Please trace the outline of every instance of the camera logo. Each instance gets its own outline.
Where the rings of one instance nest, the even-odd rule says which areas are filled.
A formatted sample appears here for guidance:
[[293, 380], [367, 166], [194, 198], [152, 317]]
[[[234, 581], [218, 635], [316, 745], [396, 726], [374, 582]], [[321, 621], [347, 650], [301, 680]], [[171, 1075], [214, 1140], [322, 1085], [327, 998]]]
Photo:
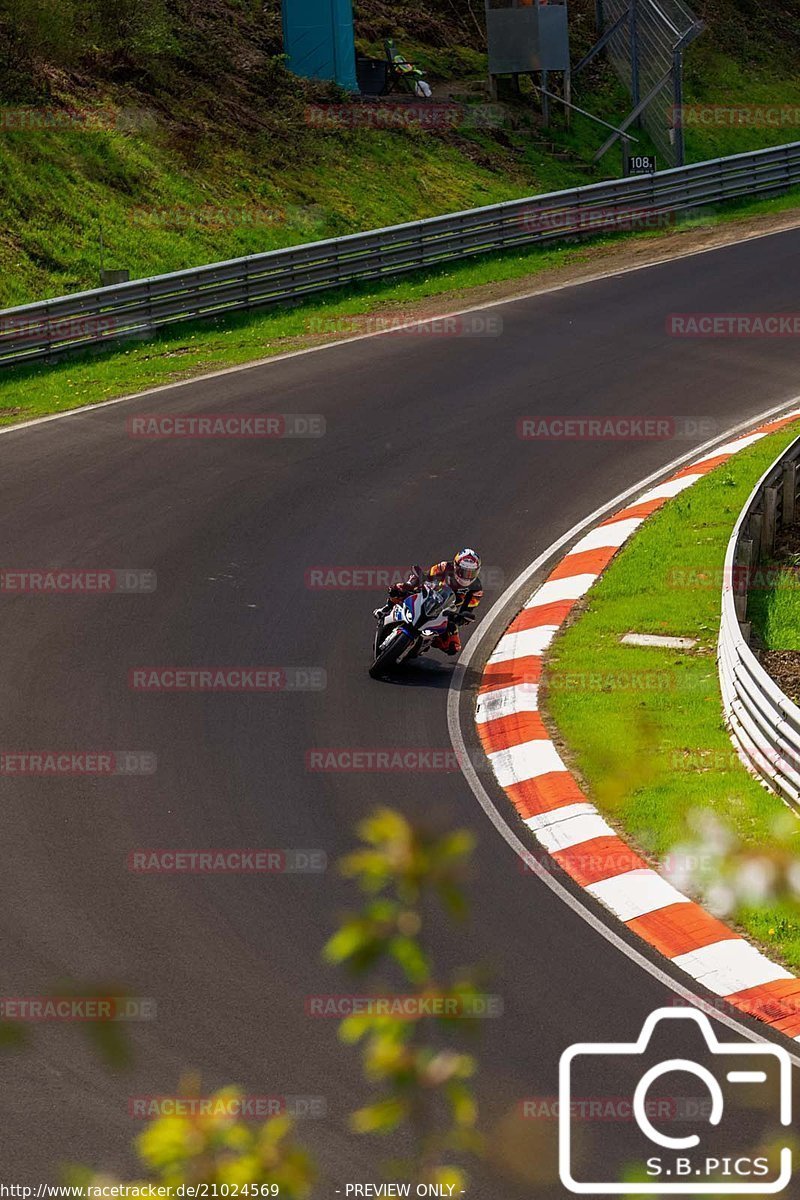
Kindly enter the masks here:
[[[774, 1195], [784, 1190], [792, 1178], [792, 1151], [785, 1145], [769, 1156], [721, 1155], [712, 1143], [731, 1101], [742, 1101], [745, 1090], [773, 1085], [779, 1098], [777, 1117], [783, 1127], [791, 1124], [791, 1060], [786, 1050], [768, 1043], [719, 1042], [708, 1018], [692, 1008], [657, 1009], [646, 1021], [635, 1043], [587, 1043], [570, 1046], [561, 1057], [559, 1083], [559, 1168], [562, 1185], [576, 1195], [689, 1195], [693, 1196]], [[646, 1178], [639, 1181], [578, 1181], [574, 1176], [574, 1122], [572, 1113], [576, 1072], [591, 1072], [591, 1079], [599, 1078], [605, 1059], [616, 1068], [628, 1062], [639, 1078], [632, 1096], [631, 1113], [643, 1140]], [[656, 1127], [651, 1118], [659, 1106], [652, 1103], [654, 1085], [671, 1073], [687, 1074], [700, 1084], [707, 1101], [693, 1112], [703, 1124], [698, 1132], [683, 1130], [686, 1136], [675, 1136]], [[683, 1021], [682, 1032], [700, 1033], [715, 1070], [687, 1058], [668, 1058], [647, 1067], [654, 1051], [647, 1052], [656, 1029], [663, 1035], [667, 1021]]]

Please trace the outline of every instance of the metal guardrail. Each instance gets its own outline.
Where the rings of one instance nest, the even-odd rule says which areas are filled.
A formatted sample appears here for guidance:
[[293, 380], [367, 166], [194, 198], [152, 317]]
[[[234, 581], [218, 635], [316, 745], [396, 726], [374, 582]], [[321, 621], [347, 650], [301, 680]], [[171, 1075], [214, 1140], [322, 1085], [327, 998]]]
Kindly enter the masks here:
[[598, 183], [386, 228], [292, 247], [130, 282], [0, 311], [0, 366], [13, 365], [122, 338], [146, 334], [177, 322], [238, 312], [306, 297], [353, 282], [381, 280], [401, 273], [488, 252], [614, 229], [648, 227], [664, 214], [744, 196], [778, 193], [800, 183], [800, 142], [635, 177]]
[[737, 522], [728, 547], [724, 569], [718, 663], [725, 717], [734, 744], [742, 760], [769, 788], [779, 793], [792, 807], [800, 808], [800, 708], [786, 697], [761, 664], [749, 644], [750, 627], [747, 621], [747, 604], [750, 581], [763, 556], [774, 551], [776, 532], [783, 525], [792, 523], [800, 513], [800, 437], [761, 478]]

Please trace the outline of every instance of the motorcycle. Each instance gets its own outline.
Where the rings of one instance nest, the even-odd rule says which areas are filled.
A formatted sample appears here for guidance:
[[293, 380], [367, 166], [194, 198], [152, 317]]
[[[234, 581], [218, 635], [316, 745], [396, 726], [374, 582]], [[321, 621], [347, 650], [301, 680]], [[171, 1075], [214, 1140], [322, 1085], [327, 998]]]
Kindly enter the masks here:
[[[374, 661], [368, 672], [372, 678], [380, 678], [393, 667], [427, 652], [437, 637], [447, 632], [457, 606], [457, 596], [448, 585], [424, 580], [421, 568], [415, 567], [414, 572], [420, 581], [418, 589], [405, 598], [384, 609], [375, 610], [377, 625], [374, 642]], [[457, 618], [460, 624], [468, 618], [462, 615]]]

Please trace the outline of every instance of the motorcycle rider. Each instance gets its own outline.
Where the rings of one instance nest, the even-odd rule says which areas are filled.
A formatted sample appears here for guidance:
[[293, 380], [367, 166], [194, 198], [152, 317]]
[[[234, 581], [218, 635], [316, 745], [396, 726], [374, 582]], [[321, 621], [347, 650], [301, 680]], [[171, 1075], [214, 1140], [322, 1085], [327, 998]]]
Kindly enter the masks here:
[[[483, 596], [483, 591], [480, 579], [481, 559], [475, 550], [467, 548], [458, 552], [453, 559], [435, 563], [426, 574], [418, 569], [413, 570], [406, 581], [389, 587], [388, 592], [391, 604], [403, 599], [420, 588], [424, 582], [439, 583], [449, 586], [456, 595], [457, 609], [448, 616], [448, 630], [434, 639], [433, 645], [450, 656], [456, 655], [463, 649], [457, 627], [465, 621], [465, 614], [477, 608]], [[383, 616], [390, 609], [388, 605], [375, 611], [375, 617]]]

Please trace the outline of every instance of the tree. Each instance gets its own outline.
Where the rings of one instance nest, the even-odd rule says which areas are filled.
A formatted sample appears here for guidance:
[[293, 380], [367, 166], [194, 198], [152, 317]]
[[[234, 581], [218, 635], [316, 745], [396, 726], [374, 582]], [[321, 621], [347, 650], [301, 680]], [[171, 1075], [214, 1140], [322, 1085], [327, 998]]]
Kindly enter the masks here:
[[[361, 911], [347, 916], [324, 950], [327, 961], [347, 966], [357, 978], [373, 978], [377, 969], [389, 967], [414, 991], [392, 1003], [388, 997], [372, 1011], [346, 1017], [340, 1024], [340, 1038], [347, 1044], [361, 1044], [365, 1077], [382, 1094], [352, 1115], [351, 1124], [357, 1132], [387, 1135], [406, 1127], [412, 1134], [412, 1156], [392, 1165], [392, 1175], [416, 1182], [454, 1184], [456, 1192], [465, 1186], [466, 1177], [450, 1156], [480, 1149], [476, 1132], [477, 1108], [470, 1084], [477, 1064], [458, 1047], [466, 1016], [483, 1007], [475, 981], [468, 972], [444, 984], [439, 982], [423, 938], [430, 898], [437, 898], [450, 918], [463, 918], [466, 908], [462, 880], [473, 849], [473, 837], [465, 830], [439, 835], [411, 825], [402, 814], [382, 808], [357, 826], [364, 845], [342, 860], [341, 871], [356, 882], [366, 899]], [[396, 1007], [412, 1015], [396, 1015]]]

